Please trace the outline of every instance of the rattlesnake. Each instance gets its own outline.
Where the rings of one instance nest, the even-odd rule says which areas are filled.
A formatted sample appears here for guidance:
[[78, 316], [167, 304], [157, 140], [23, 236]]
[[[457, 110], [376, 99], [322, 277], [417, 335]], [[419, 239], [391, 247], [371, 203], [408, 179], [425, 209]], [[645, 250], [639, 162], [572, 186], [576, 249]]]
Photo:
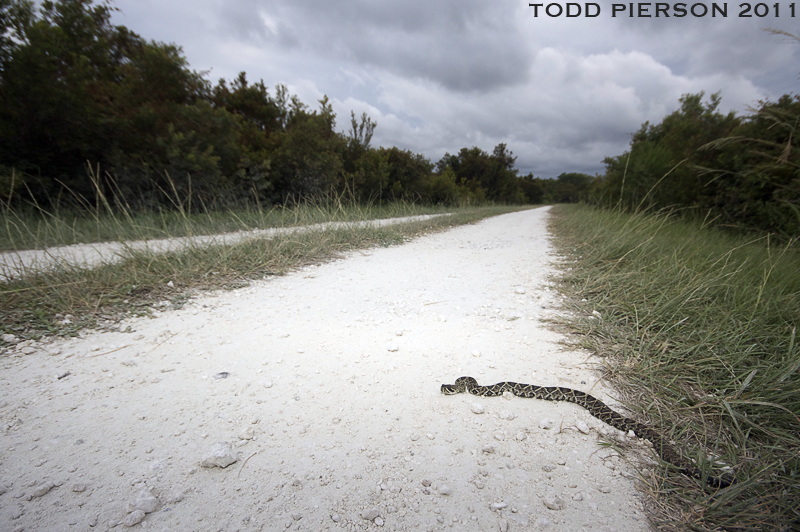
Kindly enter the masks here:
[[[474, 395], [492, 397], [502, 395], [506, 390], [519, 397], [571, 402], [587, 409], [590, 414], [611, 426], [625, 432], [632, 431], [639, 437], [650, 441], [663, 460], [677, 466], [683, 474], [702, 480], [703, 474], [697, 467], [683, 459], [680, 455], [666, 440], [662, 435], [652, 428], [617, 413], [598, 399], [584, 392], [568, 388], [558, 387], [548, 387], [510, 382], [502, 382], [488, 386], [480, 386], [473, 377], [460, 377], [452, 384], [442, 384], [441, 392], [446, 395], [468, 392]], [[734, 481], [726, 479], [709, 476], [705, 480], [711, 487], [726, 488]]]

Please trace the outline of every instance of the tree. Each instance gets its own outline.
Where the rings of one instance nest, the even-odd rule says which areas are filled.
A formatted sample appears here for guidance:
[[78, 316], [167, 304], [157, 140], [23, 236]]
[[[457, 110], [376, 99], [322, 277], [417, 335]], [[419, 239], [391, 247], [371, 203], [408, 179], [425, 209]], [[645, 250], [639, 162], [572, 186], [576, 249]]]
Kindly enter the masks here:
[[701, 174], [709, 181], [713, 194], [708, 194], [708, 200], [704, 207], [712, 210], [727, 224], [754, 228], [778, 233], [790, 238], [800, 235], [800, 150], [795, 146], [800, 120], [800, 97], [784, 95], [777, 102], [761, 101], [753, 114], [744, 118], [739, 126], [732, 130], [729, 136], [721, 138], [704, 146], [704, 150], [716, 156], [712, 167], [701, 168]]
[[189, 71], [178, 47], [146, 42], [125, 28], [111, 25], [110, 18], [112, 10], [108, 5], [93, 5], [91, 0], [44, 1], [36, 15], [31, 3], [23, 0], [5, 0], [2, 11], [5, 28], [13, 27], [13, 45], [3, 44], [2, 74], [0, 88], [0, 163], [38, 177], [44, 197], [67, 185], [76, 192], [91, 196], [94, 188], [87, 178], [86, 163], [110, 167], [112, 154], [150, 153], [156, 134], [165, 134], [179, 106], [190, 103], [204, 92], [205, 85], [200, 76]]
[[429, 159], [420, 154], [415, 154], [408, 150], [401, 150], [396, 147], [381, 148], [382, 152], [386, 154], [389, 174], [387, 188], [388, 198], [397, 200], [402, 199], [413, 201], [423, 199], [427, 200], [426, 195], [428, 191], [426, 184], [433, 170], [434, 166]]
[[472, 201], [482, 202], [486, 199], [506, 203], [521, 203], [525, 201], [525, 196], [520, 187], [517, 172], [513, 167], [516, 159], [503, 142], [495, 147], [491, 156], [477, 147], [461, 149], [458, 155], [452, 155], [448, 153], [437, 163], [436, 168], [437, 173], [441, 174], [448, 168], [452, 170], [456, 177], [457, 184], [467, 190], [467, 197]]
[[704, 92], [696, 94], [686, 94], [680, 98], [680, 108], [663, 119], [661, 123], [654, 125], [647, 122], [633, 135], [630, 150], [621, 156], [605, 158], [606, 172], [600, 192], [607, 203], [618, 204], [633, 209], [645, 206], [657, 208], [696, 205], [703, 202], [703, 196], [714, 193], [706, 186], [709, 181], [701, 176], [696, 168], [711, 164], [715, 156], [708, 152], [699, 151], [700, 147], [728, 133], [741, 122], [732, 111], [726, 115], [716, 111], [721, 101], [719, 93], [711, 95], [707, 103], [703, 102]]
[[357, 149], [363, 152], [370, 149], [370, 145], [373, 134], [377, 124], [370, 119], [366, 112], [362, 113], [360, 123], [356, 120], [354, 112], [351, 110], [351, 132], [348, 140], [351, 149]]
[[337, 184], [342, 173], [342, 153], [344, 141], [334, 130], [336, 117], [326, 96], [320, 100], [320, 111], [309, 112], [304, 104], [295, 96], [288, 98], [285, 87], [279, 86], [277, 90], [277, 98], [283, 131], [270, 137], [271, 153], [271, 168], [277, 196], [272, 200], [279, 201], [318, 196]]
[[246, 72], [241, 72], [228, 88], [227, 81], [221, 78], [212, 91], [210, 98], [212, 103], [217, 107], [226, 109], [230, 113], [241, 116], [247, 124], [251, 125], [260, 132], [264, 133], [267, 137], [281, 129], [281, 115], [282, 111], [277, 103], [270, 97], [267, 87], [262, 80], [254, 84], [248, 84]]

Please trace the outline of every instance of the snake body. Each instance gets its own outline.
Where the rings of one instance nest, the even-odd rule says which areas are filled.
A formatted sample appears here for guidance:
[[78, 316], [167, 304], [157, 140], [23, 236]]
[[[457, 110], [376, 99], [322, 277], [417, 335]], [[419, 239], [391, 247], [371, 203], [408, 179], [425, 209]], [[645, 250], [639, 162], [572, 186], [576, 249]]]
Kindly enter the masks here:
[[[703, 475], [700, 469], [684, 460], [681, 456], [665, 439], [661, 434], [652, 428], [619, 414], [598, 399], [582, 391], [561, 387], [548, 387], [511, 382], [502, 382], [488, 386], [481, 386], [473, 377], [460, 377], [452, 384], [442, 384], [441, 392], [446, 395], [450, 395], [467, 392], [479, 396], [491, 397], [500, 396], [507, 391], [519, 397], [556, 401], [564, 401], [576, 404], [586, 409], [591, 415], [613, 427], [625, 432], [632, 431], [639, 437], [650, 441], [663, 460], [678, 467], [683, 474], [702, 480]], [[707, 476], [706, 481], [711, 487], [724, 488], [730, 485], [732, 481], [722, 478]]]

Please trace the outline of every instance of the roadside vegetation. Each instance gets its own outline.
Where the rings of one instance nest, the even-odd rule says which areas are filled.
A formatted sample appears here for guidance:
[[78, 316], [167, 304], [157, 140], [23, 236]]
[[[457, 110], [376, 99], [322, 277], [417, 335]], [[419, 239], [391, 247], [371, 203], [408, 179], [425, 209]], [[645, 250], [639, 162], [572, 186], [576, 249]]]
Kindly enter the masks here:
[[657, 124], [643, 123], [622, 155], [605, 158], [606, 171], [580, 192], [581, 205], [559, 206], [551, 225], [566, 263], [560, 285], [569, 298], [570, 314], [562, 323], [579, 345], [606, 357], [606, 376], [617, 385], [632, 415], [661, 429], [708, 475], [735, 477], [735, 484], [719, 491], [664, 466], [655, 472], [645, 465], [642, 479], [652, 490], [651, 514], [659, 530], [800, 530], [800, 337], [800, 151], [797, 146], [800, 97], [786, 94], [775, 101], [761, 101], [747, 116], [719, 112], [720, 94], [684, 94], [679, 107]]
[[665, 467], [642, 479], [653, 489], [656, 527], [662, 530], [797, 530], [800, 525], [800, 274], [800, 250], [791, 242], [764, 234], [734, 235], [698, 222], [660, 214], [633, 214], [582, 205], [556, 207], [551, 226], [564, 259], [563, 273], [557, 281], [569, 296], [563, 326], [572, 332], [575, 344], [606, 357], [606, 377], [617, 384], [632, 415], [661, 429], [710, 475], [733, 475], [737, 481], [728, 489], [716, 490]]
[[783, 95], [776, 101], [762, 101], [746, 116], [718, 112], [722, 97], [715, 93], [708, 98], [702, 93], [686, 94], [680, 100], [680, 107], [657, 124], [644, 123], [632, 137], [629, 150], [618, 156], [605, 158], [606, 172], [595, 179], [591, 187], [583, 193], [582, 198], [592, 204], [634, 212], [667, 209], [671, 212], [737, 231], [769, 233], [784, 240], [792, 240], [800, 235], [800, 151], [797, 146], [800, 122], [800, 95]]
[[263, 206], [249, 203], [218, 210], [200, 209], [193, 211], [180, 200], [174, 202], [175, 208], [138, 211], [124, 205], [113, 205], [100, 194], [100, 205], [83, 205], [80, 209], [55, 205], [49, 209], [30, 207], [16, 208], [4, 206], [0, 209], [0, 251], [38, 249], [66, 245], [100, 242], [120, 242], [153, 239], [208, 235], [273, 228], [282, 228], [328, 222], [343, 222], [445, 213], [457, 206], [431, 205], [402, 201], [378, 203], [374, 202], [356, 202], [342, 195], [330, 195], [278, 205]]

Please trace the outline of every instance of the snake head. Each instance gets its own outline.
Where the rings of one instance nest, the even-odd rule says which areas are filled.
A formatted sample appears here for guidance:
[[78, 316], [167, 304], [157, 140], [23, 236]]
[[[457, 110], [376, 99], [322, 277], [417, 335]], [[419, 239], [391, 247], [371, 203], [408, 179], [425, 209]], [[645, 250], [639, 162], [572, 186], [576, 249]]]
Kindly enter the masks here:
[[478, 385], [477, 381], [471, 377], [463, 376], [456, 379], [455, 383], [451, 385], [447, 384], [441, 384], [441, 393], [447, 395], [451, 395], [468, 392], [471, 387], [477, 387]]
[[441, 393], [447, 395], [452, 395], [456, 394], [461, 393], [461, 390], [457, 389], [456, 385], [442, 384], [441, 387]]

